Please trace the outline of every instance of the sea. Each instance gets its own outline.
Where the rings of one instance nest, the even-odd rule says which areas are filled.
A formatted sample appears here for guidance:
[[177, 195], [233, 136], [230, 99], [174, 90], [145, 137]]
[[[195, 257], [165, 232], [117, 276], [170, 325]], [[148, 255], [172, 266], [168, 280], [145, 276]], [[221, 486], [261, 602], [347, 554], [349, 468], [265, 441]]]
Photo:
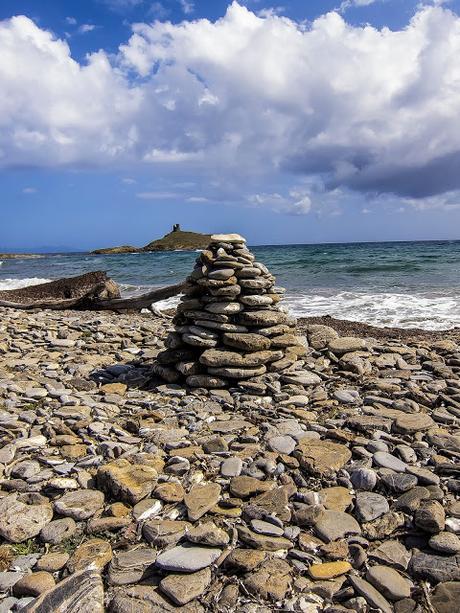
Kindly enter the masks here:
[[[418, 241], [414, 242], [396, 242], [255, 246], [251, 248], [258, 260], [266, 265], [277, 278], [277, 284], [286, 288], [286, 305], [293, 314], [304, 317], [330, 315], [337, 318], [382, 326], [436, 330], [452, 329], [460, 326], [460, 241]], [[32, 258], [0, 260], [0, 289], [12, 289], [102, 269], [119, 284], [123, 295], [132, 296], [141, 294], [153, 288], [175, 283], [184, 279], [193, 266], [198, 254], [194, 252], [176, 251], [113, 255], [93, 255], [82, 253], [45, 254]], [[177, 301], [176, 297], [155, 305], [161, 308], [173, 306]]]

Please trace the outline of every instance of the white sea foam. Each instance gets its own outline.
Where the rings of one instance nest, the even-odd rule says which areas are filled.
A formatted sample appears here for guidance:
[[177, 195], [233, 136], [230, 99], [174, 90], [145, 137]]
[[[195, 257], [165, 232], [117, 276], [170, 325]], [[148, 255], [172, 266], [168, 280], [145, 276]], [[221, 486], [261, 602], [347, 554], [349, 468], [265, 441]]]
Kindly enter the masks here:
[[160, 301], [156, 303], [155, 304], [156, 307], [161, 310], [165, 310], [169, 309], [176, 308], [179, 303], [180, 299], [181, 296], [173, 296], [173, 297]]
[[[330, 315], [339, 319], [354, 321], [380, 326], [406, 328], [419, 328], [429, 330], [437, 330], [450, 329], [460, 325], [460, 294], [446, 295], [387, 293], [345, 292], [334, 293], [330, 292], [319, 293], [291, 292], [287, 293], [284, 303], [295, 316], [303, 317]], [[151, 286], [135, 286], [125, 285], [121, 287], [123, 296], [137, 296], [152, 290]], [[179, 302], [181, 296], [175, 296], [155, 303], [156, 308], [163, 310], [175, 308]]]
[[287, 293], [286, 302], [293, 314], [301, 317], [330, 315], [339, 319], [354, 321], [380, 326], [407, 328], [419, 328], [429, 330], [441, 330], [460, 326], [460, 294], [447, 296], [423, 294], [377, 293], [355, 292], [340, 292], [334, 295], [301, 293]]
[[19, 289], [21, 288], [48, 282], [50, 281], [50, 279], [40, 278], [32, 277], [34, 278], [16, 279], [0, 279], [0, 290], [6, 290]]
[[[122, 296], [127, 297], [136, 297], [149, 292], [156, 288], [154, 286], [140, 285], [136, 286], [132, 285], [121, 284], [120, 289]], [[155, 303], [155, 307], [160, 310], [165, 310], [169, 309], [174, 308], [179, 304], [180, 299], [182, 295], [178, 295]]]
[[143, 285], [136, 285], [124, 284], [120, 283], [119, 286], [122, 297], [136, 297], [141, 295], [152, 291], [157, 286]]

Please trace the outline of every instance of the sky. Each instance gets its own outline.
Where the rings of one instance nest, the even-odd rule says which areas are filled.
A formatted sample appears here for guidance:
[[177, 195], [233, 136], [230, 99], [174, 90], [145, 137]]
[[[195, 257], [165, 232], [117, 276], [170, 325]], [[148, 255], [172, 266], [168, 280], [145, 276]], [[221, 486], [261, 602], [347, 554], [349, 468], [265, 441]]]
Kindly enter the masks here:
[[199, 232], [240, 232], [253, 244], [448, 239], [460, 238], [460, 0], [274, 0], [46, 0], [2, 0], [0, 7], [0, 251], [81, 250], [123, 244], [142, 245], [166, 233], [174, 223]]

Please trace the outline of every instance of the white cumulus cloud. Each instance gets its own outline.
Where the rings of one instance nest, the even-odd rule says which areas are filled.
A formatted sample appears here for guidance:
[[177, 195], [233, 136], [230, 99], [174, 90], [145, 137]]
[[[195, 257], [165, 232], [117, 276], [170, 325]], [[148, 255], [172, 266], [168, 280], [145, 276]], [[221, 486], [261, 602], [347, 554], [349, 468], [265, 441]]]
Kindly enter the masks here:
[[193, 13], [195, 9], [194, 4], [195, 3], [190, 0], [180, 0], [180, 4], [183, 12], [187, 15]]
[[339, 8], [340, 11], [344, 11], [351, 7], [363, 7], [368, 6], [375, 3], [376, 2], [383, 1], [381, 0], [344, 0], [341, 4]]
[[[84, 64], [73, 59], [68, 44], [21, 15], [0, 23], [0, 167], [67, 166], [77, 167], [134, 165], [175, 168], [177, 180], [182, 170], [193, 171], [196, 177], [241, 189], [240, 196], [254, 206], [247, 194], [259, 194], [267, 207], [277, 208], [276, 197], [268, 198], [262, 190], [250, 191], [249, 184], [291, 176], [293, 186], [302, 177], [314, 177], [327, 193], [345, 189], [367, 194], [396, 194], [413, 202], [460, 190], [460, 17], [442, 6], [421, 7], [406, 27], [397, 31], [348, 24], [337, 11], [321, 16], [308, 27], [271, 12], [262, 17], [233, 1], [224, 17], [214, 22], [203, 19], [179, 23], [161, 22], [135, 24], [130, 38], [113, 58], [103, 51], [90, 54]], [[317, 199], [310, 192], [296, 196], [284, 191], [279, 209], [299, 215], [308, 213]]]
[[67, 42], [54, 38], [50, 32], [40, 29], [28, 17], [20, 16], [0, 23], [0, 91], [0, 166], [24, 166], [91, 165], [106, 164], [123, 156], [136, 139], [136, 124], [132, 121], [140, 104], [143, 92], [129, 86], [126, 80], [110, 63], [104, 51], [92, 54], [84, 66], [72, 59]]
[[312, 210], [312, 201], [310, 193], [306, 190], [301, 188], [292, 188], [287, 194], [273, 193], [259, 193], [248, 196], [247, 201], [253, 206], [267, 206], [273, 210], [291, 215], [306, 215]]
[[88, 33], [93, 31], [96, 29], [96, 25], [92, 24], [83, 24], [78, 28], [78, 32], [82, 34]]

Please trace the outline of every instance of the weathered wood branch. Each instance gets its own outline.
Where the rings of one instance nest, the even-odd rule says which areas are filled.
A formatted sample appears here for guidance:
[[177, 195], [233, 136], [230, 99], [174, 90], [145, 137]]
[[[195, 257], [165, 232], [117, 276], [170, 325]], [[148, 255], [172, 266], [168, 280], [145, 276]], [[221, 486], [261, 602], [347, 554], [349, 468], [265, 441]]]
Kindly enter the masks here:
[[91, 307], [97, 310], [139, 310], [143, 308], [148, 308], [154, 303], [174, 296], [183, 292], [187, 283], [183, 282], [177, 284], [156, 289], [150, 292], [137, 297], [127, 298], [121, 298], [106, 300], [96, 300]]
[[103, 272], [95, 272], [14, 290], [5, 290], [0, 292], [0, 307], [12, 308], [25, 310], [40, 309], [62, 310], [66, 309], [87, 310], [139, 310], [143, 308], [150, 308], [153, 303], [177, 295], [185, 289], [185, 282], [157, 289], [140, 296], [129, 298], [122, 298], [117, 284]]
[[50, 301], [40, 301], [28, 303], [18, 303], [4, 300], [0, 300], [0, 307], [12, 308], [21, 310], [46, 309], [56, 310], [75, 309], [81, 308], [81, 302], [83, 301], [84, 297], [77, 299], [69, 299]]
[[59, 279], [22, 288], [0, 291], [0, 300], [4, 301], [24, 304], [44, 302], [51, 302], [65, 300], [76, 300], [89, 295], [98, 295], [105, 292], [108, 298], [115, 298], [120, 297], [120, 292], [118, 286], [102, 271], [95, 271], [72, 277]]

